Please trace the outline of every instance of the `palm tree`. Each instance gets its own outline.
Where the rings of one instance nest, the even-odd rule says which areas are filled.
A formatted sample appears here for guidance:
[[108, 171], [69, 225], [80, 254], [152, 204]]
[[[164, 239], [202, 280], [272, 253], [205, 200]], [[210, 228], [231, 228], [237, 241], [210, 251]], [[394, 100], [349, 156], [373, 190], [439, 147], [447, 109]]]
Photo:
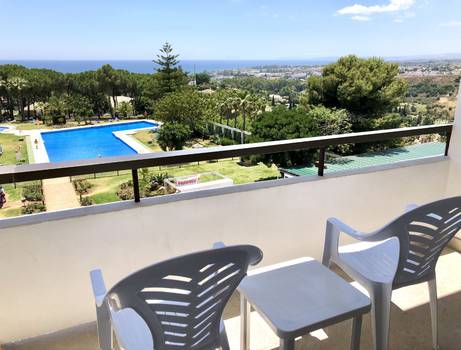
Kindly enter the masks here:
[[220, 117], [220, 123], [223, 124], [223, 117], [227, 118], [226, 119], [227, 126], [229, 126], [229, 121], [232, 111], [232, 107], [230, 104], [230, 99], [227, 98], [222, 101], [218, 105]]
[[[251, 121], [255, 121], [254, 120], [258, 114], [265, 110], [266, 104], [264, 100], [257, 96], [249, 94], [245, 94], [245, 97], [241, 100], [240, 109], [243, 119], [243, 126], [242, 128], [245, 132], [247, 129], [247, 118], [250, 118]], [[244, 141], [244, 133], [242, 136], [242, 144]]]
[[232, 115], [234, 119], [234, 128], [237, 128], [237, 121], [240, 110], [241, 100], [239, 97], [232, 97], [230, 100], [230, 104], [232, 107]]

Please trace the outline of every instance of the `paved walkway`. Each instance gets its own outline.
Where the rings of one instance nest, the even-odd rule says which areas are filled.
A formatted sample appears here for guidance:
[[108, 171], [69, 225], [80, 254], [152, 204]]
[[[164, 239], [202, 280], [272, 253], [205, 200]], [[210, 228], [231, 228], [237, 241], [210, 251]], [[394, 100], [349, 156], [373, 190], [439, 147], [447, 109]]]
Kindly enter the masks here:
[[43, 181], [43, 190], [45, 202], [46, 207], [47, 211], [52, 211], [64, 209], [75, 208], [80, 207], [80, 204], [72, 183], [69, 177], [62, 177], [64, 178], [47, 179]]

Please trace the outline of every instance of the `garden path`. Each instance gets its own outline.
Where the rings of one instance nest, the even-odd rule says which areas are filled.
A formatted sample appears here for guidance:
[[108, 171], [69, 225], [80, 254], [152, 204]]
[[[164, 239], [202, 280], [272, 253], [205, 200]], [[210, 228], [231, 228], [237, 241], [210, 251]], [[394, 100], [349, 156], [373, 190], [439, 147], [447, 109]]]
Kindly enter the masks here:
[[48, 212], [49, 211], [67, 209], [80, 207], [80, 204], [72, 183], [69, 177], [63, 177], [61, 178], [49, 179], [43, 180], [43, 190], [46, 208]]

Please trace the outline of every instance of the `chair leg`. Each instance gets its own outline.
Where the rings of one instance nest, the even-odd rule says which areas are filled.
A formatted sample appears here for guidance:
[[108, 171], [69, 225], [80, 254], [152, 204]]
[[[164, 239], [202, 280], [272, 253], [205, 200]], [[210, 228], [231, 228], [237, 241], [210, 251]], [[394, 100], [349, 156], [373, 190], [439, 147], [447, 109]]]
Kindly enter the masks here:
[[221, 350], [230, 350], [226, 329], [225, 329], [223, 321], [221, 320], [220, 338], [220, 342], [221, 346], [220, 345]]
[[240, 292], [240, 319], [241, 317], [240, 324], [240, 350], [249, 350], [250, 344], [250, 325], [251, 311], [251, 307], [244, 295]]
[[370, 294], [372, 297], [372, 310], [371, 314], [372, 320], [373, 340], [374, 350], [388, 350], [389, 344], [390, 311], [392, 291], [392, 285], [380, 284], [382, 285], [375, 285]]
[[294, 350], [295, 348], [295, 340], [293, 339], [280, 339], [280, 345], [279, 349], [282, 350]]
[[354, 316], [352, 329], [351, 344], [350, 349], [353, 350], [358, 350], [360, 349], [361, 331], [363, 315], [360, 315], [355, 317]]
[[431, 322], [432, 328], [432, 346], [434, 350], [439, 350], [438, 337], [438, 309], [437, 290], [436, 277], [428, 281], [429, 292], [430, 298]]
[[99, 344], [100, 350], [113, 350], [113, 335], [109, 311], [107, 306], [104, 302], [104, 304], [96, 308], [97, 314], [97, 328]]

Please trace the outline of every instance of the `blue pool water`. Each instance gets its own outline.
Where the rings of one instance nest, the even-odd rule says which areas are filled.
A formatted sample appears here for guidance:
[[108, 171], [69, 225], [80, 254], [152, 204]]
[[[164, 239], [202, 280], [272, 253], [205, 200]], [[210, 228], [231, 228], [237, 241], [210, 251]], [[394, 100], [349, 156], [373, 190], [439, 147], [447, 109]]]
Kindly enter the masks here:
[[0, 127], [0, 132], [2, 132], [8, 129], [8, 127]]
[[88, 127], [83, 127], [75, 129], [46, 132], [41, 133], [50, 162], [55, 162], [93, 158], [129, 155], [138, 153], [114, 135], [112, 132], [137, 129], [159, 126], [155, 122], [137, 121], [137, 122], [123, 123], [108, 125]]

